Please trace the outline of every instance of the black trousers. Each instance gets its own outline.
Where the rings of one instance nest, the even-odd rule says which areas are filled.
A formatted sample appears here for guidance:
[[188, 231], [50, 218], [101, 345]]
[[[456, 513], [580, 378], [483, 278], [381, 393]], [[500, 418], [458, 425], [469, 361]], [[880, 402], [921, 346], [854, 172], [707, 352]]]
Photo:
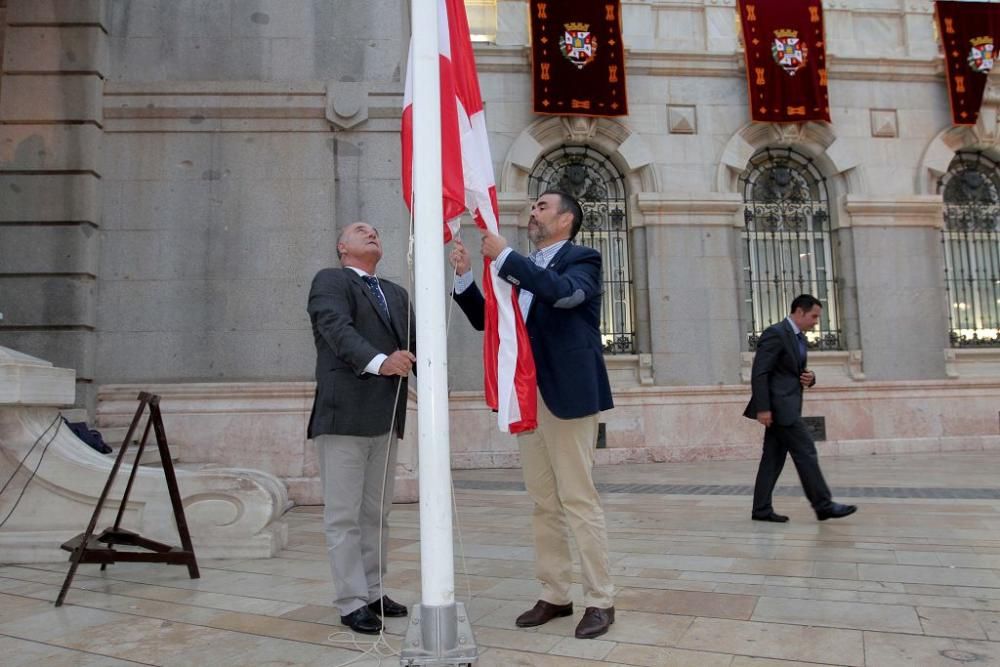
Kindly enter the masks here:
[[803, 489], [813, 509], [818, 512], [828, 509], [832, 503], [832, 496], [819, 467], [817, 451], [813, 440], [802, 419], [798, 418], [790, 425], [785, 426], [774, 424], [765, 430], [762, 455], [756, 478], [752, 515], [757, 516], [765, 516], [773, 512], [772, 499], [773, 490], [782, 471], [786, 458], [786, 454], [790, 454], [799, 476]]

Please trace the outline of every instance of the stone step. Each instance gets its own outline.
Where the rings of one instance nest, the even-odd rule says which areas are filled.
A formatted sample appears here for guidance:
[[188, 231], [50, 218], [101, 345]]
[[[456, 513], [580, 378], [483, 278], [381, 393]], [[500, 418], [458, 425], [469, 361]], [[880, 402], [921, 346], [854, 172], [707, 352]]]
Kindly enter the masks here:
[[67, 408], [60, 411], [62, 415], [67, 421], [72, 423], [83, 422], [90, 422], [87, 410], [82, 408]]
[[[118, 450], [127, 434], [128, 427], [106, 427], [99, 430], [105, 441], [114, 450], [107, 456], [112, 457], [117, 456]], [[151, 433], [144, 449], [139, 464], [145, 466], [160, 466], [160, 458], [155, 439], [155, 434]], [[128, 445], [124, 460], [124, 462], [130, 464], [135, 461], [138, 450], [139, 439], [141, 438], [141, 430], [137, 429]], [[171, 452], [172, 461], [178, 462], [177, 456]]]

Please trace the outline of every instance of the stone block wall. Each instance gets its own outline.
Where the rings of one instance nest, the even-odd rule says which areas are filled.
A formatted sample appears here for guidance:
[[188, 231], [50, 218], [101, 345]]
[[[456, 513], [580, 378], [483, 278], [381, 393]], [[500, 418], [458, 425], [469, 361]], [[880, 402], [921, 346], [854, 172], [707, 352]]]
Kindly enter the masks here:
[[[247, 386], [296, 381], [295, 401], [308, 399], [314, 352], [304, 305], [311, 277], [320, 268], [333, 265], [337, 229], [357, 219], [379, 226], [387, 253], [380, 268], [385, 277], [407, 285], [407, 215], [400, 196], [399, 129], [408, 34], [407, 3], [312, 0], [0, 0], [0, 313], [0, 343], [78, 370], [82, 405], [92, 401], [91, 385], [173, 386], [179, 402], [218, 382]], [[736, 407], [747, 362], [740, 174], [755, 151], [770, 146], [791, 147], [814, 159], [828, 186], [844, 341], [839, 377], [863, 398], [868, 383], [942, 382], [891, 409], [903, 416], [868, 430], [841, 429], [839, 441], [885, 440], [921, 400], [951, 401], [947, 379], [1000, 378], [999, 355], [949, 349], [940, 245], [941, 211], [935, 184], [957, 149], [972, 148], [1000, 153], [1000, 91], [989, 89], [980, 126], [953, 131], [929, 2], [843, 0], [825, 7], [833, 123], [780, 126], [750, 124], [734, 0], [623, 0], [630, 116], [613, 120], [546, 118], [532, 115], [526, 1], [498, 0], [497, 42], [476, 48], [505, 236], [525, 248], [528, 176], [537, 159], [563, 144], [589, 144], [605, 153], [628, 182], [637, 356], [612, 363], [623, 407], [608, 417], [608, 444], [635, 459], [651, 448], [690, 448], [731, 456], [752, 449], [744, 428], [739, 437], [706, 444], [697, 420], [684, 422], [685, 389], [716, 388]], [[452, 416], [477, 425], [451, 434], [461, 466], [512, 462], [515, 449], [477, 402], [481, 385], [481, 339], [455, 311], [449, 331], [449, 384], [461, 394]], [[242, 431], [233, 436], [266, 456], [273, 439], [288, 438], [296, 470], [281, 474], [313, 485], [302, 434], [285, 424], [259, 443]], [[250, 409], [215, 405], [210, 432], [220, 434], [243, 413], [270, 410], [266, 389]], [[938, 420], [932, 437], [976, 435], [948, 420]], [[234, 439], [226, 456], [213, 444], [200, 452], [235, 461], [241, 449]], [[197, 433], [187, 430], [182, 449], [198, 453]], [[838, 420], [854, 414], [836, 393]], [[303, 405], [282, 413], [297, 425]], [[900, 438], [918, 438], [919, 432], [898, 426]], [[699, 419], [712, 420], [711, 407], [701, 407]]]
[[3, 344], [77, 370], [80, 404], [92, 404], [94, 399], [98, 258], [101, 221], [101, 166], [103, 88], [109, 65], [107, 46], [107, 3], [102, 0], [10, 0], [2, 16], [3, 53], [0, 89], [0, 231], [4, 237], [0, 254], [0, 293], [3, 297], [0, 339]]

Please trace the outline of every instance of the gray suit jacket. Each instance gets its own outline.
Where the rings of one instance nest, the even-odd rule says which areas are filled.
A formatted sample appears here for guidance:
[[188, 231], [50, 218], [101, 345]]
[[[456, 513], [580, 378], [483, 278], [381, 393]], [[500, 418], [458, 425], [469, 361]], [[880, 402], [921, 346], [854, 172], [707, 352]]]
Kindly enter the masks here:
[[399, 349], [415, 350], [415, 331], [412, 307], [407, 308], [408, 296], [403, 288], [387, 280], [378, 279], [390, 312], [389, 322], [362, 278], [350, 268], [320, 270], [314, 278], [309, 295], [308, 306], [317, 351], [316, 374], [317, 387], [308, 429], [309, 439], [323, 434], [375, 436], [387, 433], [395, 414], [395, 431], [400, 438], [404, 432], [407, 396], [407, 379], [403, 378], [397, 402], [397, 385], [400, 378], [368, 374], [363, 370], [379, 352], [388, 355]]
[[759, 340], [753, 363], [751, 380], [752, 396], [743, 415], [754, 420], [758, 412], [771, 411], [775, 423], [784, 426], [790, 425], [801, 417], [803, 392], [799, 377], [806, 367], [806, 360], [800, 357], [798, 342], [788, 320], [783, 320], [766, 329]]

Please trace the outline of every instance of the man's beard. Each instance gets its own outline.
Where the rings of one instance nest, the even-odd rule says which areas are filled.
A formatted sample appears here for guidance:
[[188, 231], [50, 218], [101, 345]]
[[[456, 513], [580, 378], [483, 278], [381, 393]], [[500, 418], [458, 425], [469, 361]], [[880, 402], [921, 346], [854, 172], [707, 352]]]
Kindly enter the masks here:
[[528, 237], [533, 246], [537, 246], [540, 242], [545, 240], [546, 236], [541, 228], [537, 223], [533, 229], [529, 225], [528, 233]]

